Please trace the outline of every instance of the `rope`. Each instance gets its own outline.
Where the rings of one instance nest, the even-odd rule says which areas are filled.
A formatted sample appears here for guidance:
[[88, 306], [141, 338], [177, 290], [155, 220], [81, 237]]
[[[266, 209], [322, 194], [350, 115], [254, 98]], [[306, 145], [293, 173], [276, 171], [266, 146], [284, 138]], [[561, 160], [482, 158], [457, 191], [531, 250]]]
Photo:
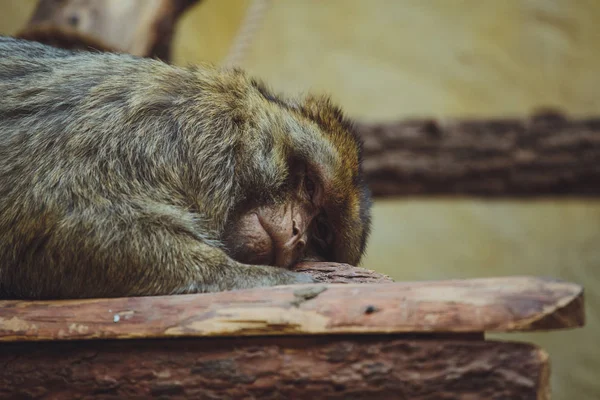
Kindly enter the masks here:
[[247, 51], [263, 20], [270, 5], [271, 0], [253, 0], [247, 10], [246, 15], [236, 36], [233, 41], [233, 44], [227, 56], [223, 62], [225, 67], [232, 67], [239, 66], [246, 55]]

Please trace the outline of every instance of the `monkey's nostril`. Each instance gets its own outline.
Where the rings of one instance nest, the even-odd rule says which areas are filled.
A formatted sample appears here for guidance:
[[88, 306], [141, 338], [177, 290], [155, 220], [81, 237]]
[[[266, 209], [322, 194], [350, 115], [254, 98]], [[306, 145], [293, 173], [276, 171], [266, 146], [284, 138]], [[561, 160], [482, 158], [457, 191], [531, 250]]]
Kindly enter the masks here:
[[294, 236], [298, 235], [300, 232], [297, 226], [296, 221], [296, 220], [291, 221], [293, 222], [293, 228], [292, 232]]
[[74, 27], [78, 26], [79, 20], [78, 16], [74, 15], [73, 15], [68, 18], [68, 24]]

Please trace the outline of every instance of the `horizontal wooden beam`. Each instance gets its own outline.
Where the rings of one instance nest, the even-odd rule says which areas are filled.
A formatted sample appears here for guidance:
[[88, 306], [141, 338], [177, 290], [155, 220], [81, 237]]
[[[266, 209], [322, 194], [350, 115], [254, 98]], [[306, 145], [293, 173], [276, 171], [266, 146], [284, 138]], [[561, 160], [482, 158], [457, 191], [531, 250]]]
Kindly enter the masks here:
[[559, 114], [547, 113], [528, 118], [461, 120], [410, 120], [386, 123], [358, 123], [358, 132], [365, 142], [364, 151], [364, 168], [368, 182], [375, 197], [404, 196], [431, 196], [435, 195], [499, 197], [600, 196], [600, 118], [570, 119]]
[[55, 400], [81, 398], [147, 399], [152, 398], [185, 399], [236, 399], [249, 398], [272, 399], [432, 399], [524, 399], [548, 400], [548, 355], [542, 350], [530, 344], [456, 340], [410, 340], [386, 336], [341, 337], [337, 336], [295, 337], [110, 341], [33, 343], [0, 343], [0, 399], [38, 398]]
[[277, 335], [365, 334], [398, 333], [532, 331], [578, 327], [584, 324], [583, 289], [575, 284], [533, 277], [507, 277], [469, 280], [364, 284], [321, 284], [286, 286], [205, 294], [153, 297], [52, 301], [0, 301], [0, 341], [28, 341], [108, 338], [112, 339], [157, 338], [190, 336], [199, 337]]

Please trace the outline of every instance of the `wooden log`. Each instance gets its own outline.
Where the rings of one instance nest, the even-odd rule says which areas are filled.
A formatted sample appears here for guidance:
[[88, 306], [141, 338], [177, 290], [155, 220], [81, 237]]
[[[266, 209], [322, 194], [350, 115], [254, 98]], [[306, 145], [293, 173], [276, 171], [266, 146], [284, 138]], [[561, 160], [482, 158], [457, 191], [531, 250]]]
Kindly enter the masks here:
[[39, 0], [32, 17], [25, 28], [15, 36], [63, 48], [78, 49], [91, 49], [122, 52], [144, 57], [155, 57], [166, 61], [170, 60], [170, 48], [175, 24], [182, 13], [200, 0], [119, 0], [93, 1], [63, 0], [59, 2], [55, 0]]
[[451, 195], [508, 197], [571, 196], [600, 196], [600, 118], [569, 119], [559, 114], [545, 113], [526, 119], [495, 119], [443, 121], [437, 120], [409, 120], [405, 122], [358, 124], [358, 132], [365, 141], [364, 167], [367, 179], [374, 195], [379, 197], [396, 196]]
[[62, 342], [58, 343], [0, 343], [0, 399], [148, 399], [152, 398], [177, 399], [405, 399], [417, 400], [430, 399], [482, 399], [541, 400], [548, 399], [548, 355], [542, 350], [530, 344], [456, 340], [414, 340], [391, 336], [374, 336], [352, 337], [326, 336], [322, 337], [252, 338]]
[[548, 330], [578, 327], [584, 325], [583, 290], [579, 285], [547, 279], [527, 277], [507, 277], [470, 280], [365, 284], [320, 284], [285, 286], [205, 294], [151, 297], [54, 301], [0, 301], [0, 341], [78, 340], [99, 338], [122, 339], [142, 338], [280, 335], [298, 335], [460, 332], [493, 332]]

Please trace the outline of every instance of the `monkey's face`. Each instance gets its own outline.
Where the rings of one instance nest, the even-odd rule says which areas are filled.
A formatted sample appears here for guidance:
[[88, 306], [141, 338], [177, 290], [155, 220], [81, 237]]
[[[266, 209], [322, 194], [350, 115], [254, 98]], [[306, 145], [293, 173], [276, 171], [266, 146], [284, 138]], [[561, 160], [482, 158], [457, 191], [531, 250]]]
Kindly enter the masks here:
[[325, 97], [308, 96], [302, 102], [286, 104], [282, 100], [274, 101], [260, 86], [258, 91], [264, 96], [254, 115], [264, 115], [255, 125], [261, 128], [252, 134], [263, 147], [252, 143], [247, 150], [247, 158], [254, 161], [239, 164], [249, 165], [250, 177], [242, 186], [247, 198], [256, 204], [243, 205], [231, 215], [222, 239], [230, 256], [243, 263], [272, 265], [287, 268], [300, 261], [330, 261], [357, 265], [363, 255], [370, 230], [370, 193], [364, 181], [362, 167], [362, 143], [340, 110]]
[[230, 225], [229, 231], [225, 236], [225, 243], [233, 258], [244, 263], [270, 265], [287, 268], [300, 261], [307, 258], [316, 259], [324, 258], [323, 253], [331, 243], [332, 239], [323, 216], [323, 188], [320, 182], [304, 168], [292, 168], [288, 191], [289, 195], [284, 198], [273, 201], [266, 205], [250, 207], [239, 216], [234, 224]]

